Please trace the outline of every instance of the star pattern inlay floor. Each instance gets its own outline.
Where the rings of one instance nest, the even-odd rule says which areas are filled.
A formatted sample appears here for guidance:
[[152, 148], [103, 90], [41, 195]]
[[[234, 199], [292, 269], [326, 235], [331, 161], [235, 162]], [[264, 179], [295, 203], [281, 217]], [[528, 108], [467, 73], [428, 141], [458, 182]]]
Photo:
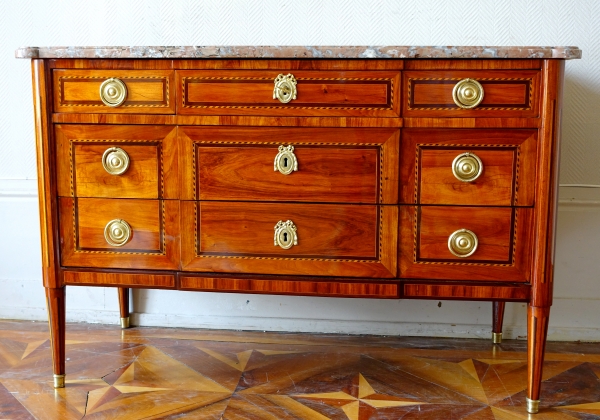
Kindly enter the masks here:
[[[526, 379], [526, 342], [508, 341], [499, 346], [483, 340], [269, 333], [151, 328], [134, 328], [122, 331], [116, 326], [70, 324], [67, 328], [67, 387], [57, 390], [52, 389], [52, 369], [47, 327], [44, 323], [0, 321], [0, 419], [182, 419], [315, 419], [365, 420], [370, 419], [436, 419], [506, 420], [531, 418], [525, 411]], [[548, 343], [543, 379], [541, 411], [531, 419], [600, 419], [600, 347], [596, 344], [566, 343]]]

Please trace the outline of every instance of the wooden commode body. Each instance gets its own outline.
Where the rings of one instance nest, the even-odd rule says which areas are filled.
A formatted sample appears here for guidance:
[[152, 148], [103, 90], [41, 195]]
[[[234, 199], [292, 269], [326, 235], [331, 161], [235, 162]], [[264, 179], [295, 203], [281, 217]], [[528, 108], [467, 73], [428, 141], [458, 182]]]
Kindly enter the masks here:
[[38, 162], [44, 284], [47, 292], [54, 360], [55, 386], [65, 386], [65, 285], [119, 287], [122, 323], [128, 325], [128, 287], [207, 291], [366, 298], [487, 300], [494, 302], [494, 342], [500, 342], [504, 301], [528, 302], [529, 412], [537, 412], [552, 286], [562, 82], [565, 58], [577, 58], [580, 51], [522, 55], [502, 59], [402, 58], [303, 58], [279, 56], [269, 59], [222, 55], [210, 59], [181, 55], [177, 58], [99, 58], [83, 54], [68, 58], [51, 49], [20, 49], [16, 55], [32, 59]]

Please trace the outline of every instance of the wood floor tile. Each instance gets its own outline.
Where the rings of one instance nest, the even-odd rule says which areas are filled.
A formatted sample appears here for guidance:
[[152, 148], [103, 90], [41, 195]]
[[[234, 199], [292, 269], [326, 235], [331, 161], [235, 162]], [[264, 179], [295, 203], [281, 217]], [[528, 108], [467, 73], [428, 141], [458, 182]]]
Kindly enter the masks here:
[[47, 327], [44, 323], [0, 321], [0, 419], [167, 419], [196, 418], [209, 420], [228, 419], [318, 420], [323, 419], [361, 420], [372, 419], [434, 419], [497, 420], [520, 419], [537, 420], [600, 419], [600, 345], [578, 343], [549, 343], [544, 366], [541, 412], [532, 418], [525, 412], [526, 367], [526, 342], [508, 341], [499, 346], [484, 340], [471, 340], [398, 337], [367, 337], [306, 334], [218, 331], [152, 328], [134, 328], [122, 331], [115, 326], [69, 324], [67, 330], [67, 367], [66, 388], [52, 389], [52, 368]]

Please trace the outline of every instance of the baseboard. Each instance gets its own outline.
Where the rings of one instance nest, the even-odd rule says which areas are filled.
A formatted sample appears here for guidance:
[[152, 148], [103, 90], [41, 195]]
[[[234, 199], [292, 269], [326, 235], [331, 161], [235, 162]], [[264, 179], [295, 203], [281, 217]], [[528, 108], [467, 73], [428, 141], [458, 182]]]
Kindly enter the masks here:
[[[149, 327], [160, 327], [259, 331], [321, 333], [360, 335], [407, 336], [465, 338], [471, 338], [491, 340], [491, 326], [479, 324], [408, 323], [402, 322], [358, 322], [354, 320], [312, 320], [292, 318], [248, 317], [205, 317], [178, 315], [168, 315], [131, 313], [131, 322], [132, 326]], [[572, 341], [593, 342], [600, 341], [600, 328], [549, 327], [548, 341]], [[69, 310], [67, 314], [67, 322], [82, 322], [115, 325], [115, 330], [118, 330], [119, 316], [118, 311], [101, 311]], [[0, 308], [0, 319], [14, 319], [47, 322], [46, 311], [40, 308]], [[526, 327], [516, 326], [506, 326], [503, 332], [503, 339], [526, 340]]]

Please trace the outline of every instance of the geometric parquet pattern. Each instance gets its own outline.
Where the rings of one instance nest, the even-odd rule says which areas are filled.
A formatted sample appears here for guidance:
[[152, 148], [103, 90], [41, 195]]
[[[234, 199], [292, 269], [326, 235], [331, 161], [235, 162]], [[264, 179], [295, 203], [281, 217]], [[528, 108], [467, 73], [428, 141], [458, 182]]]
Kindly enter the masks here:
[[[65, 389], [52, 389], [52, 373], [47, 324], [0, 320], [0, 419], [228, 419], [315, 419], [357, 420], [376, 419], [448, 419], [489, 420], [529, 419], [525, 409], [526, 368], [525, 341], [509, 341], [495, 346], [486, 340], [397, 337], [376, 337], [149, 328], [134, 328], [122, 331], [116, 326], [73, 324], [67, 325], [67, 380]], [[540, 412], [531, 419], [600, 419], [600, 344], [548, 343]]]

